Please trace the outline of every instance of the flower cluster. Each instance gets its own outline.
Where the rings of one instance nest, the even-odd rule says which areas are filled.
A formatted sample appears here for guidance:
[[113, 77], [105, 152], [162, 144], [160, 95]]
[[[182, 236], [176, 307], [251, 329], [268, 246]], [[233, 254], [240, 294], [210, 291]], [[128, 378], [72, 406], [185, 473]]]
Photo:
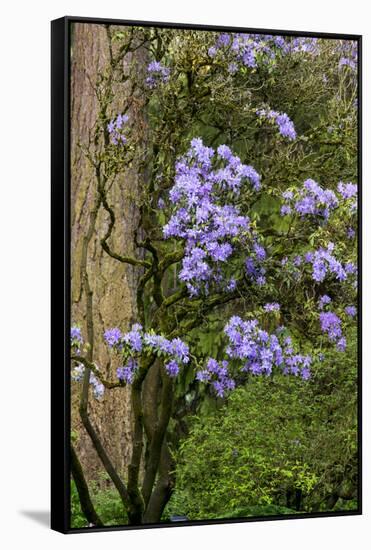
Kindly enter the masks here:
[[354, 306], [346, 306], [344, 310], [346, 314], [350, 317], [355, 317], [357, 314], [357, 308]]
[[328, 220], [331, 210], [334, 210], [338, 205], [338, 200], [334, 192], [329, 189], [323, 189], [318, 183], [311, 179], [307, 179], [304, 183], [302, 188], [294, 195], [293, 191], [285, 191], [282, 196], [285, 202], [281, 209], [281, 214], [284, 215], [291, 214], [294, 209], [302, 218], [309, 215], [322, 217], [324, 220]]
[[121, 340], [123, 335], [119, 328], [116, 327], [111, 329], [106, 330], [104, 334], [104, 338], [109, 347], [113, 347], [118, 345], [119, 344]]
[[348, 202], [350, 210], [350, 214], [357, 211], [357, 201], [358, 189], [357, 185], [350, 182], [347, 183], [339, 182], [337, 188], [338, 192], [345, 201], [350, 201]]
[[349, 199], [357, 196], [357, 185], [350, 182], [347, 183], [339, 182], [337, 188], [339, 192], [342, 196], [345, 199]]
[[291, 53], [307, 53], [315, 55], [319, 54], [318, 42], [318, 38], [306, 37], [295, 37], [290, 40], [286, 39], [286, 43], [283, 48], [286, 54]]
[[[191, 295], [198, 295], [202, 288], [207, 293], [210, 283], [218, 283], [222, 278], [222, 266], [232, 257], [236, 243], [248, 245], [251, 235], [249, 218], [240, 214], [238, 207], [227, 203], [228, 197], [238, 198], [242, 186], [248, 184], [255, 190], [260, 189], [260, 177], [253, 167], [243, 164], [226, 145], [220, 145], [216, 152], [211, 148], [205, 146], [200, 138], [196, 138], [191, 141], [191, 147], [184, 157], [178, 160], [176, 167], [175, 185], [170, 190], [169, 198], [174, 207], [173, 214], [163, 229], [164, 238], [177, 237], [185, 240], [185, 255], [179, 275], [180, 280], [184, 281]], [[234, 285], [233, 281], [226, 281], [227, 287], [233, 289]]]
[[159, 84], [163, 84], [169, 81], [170, 75], [170, 69], [164, 66], [158, 61], [153, 61], [148, 65], [147, 70], [148, 75], [146, 78], [146, 85], [151, 89], [156, 88]]
[[251, 281], [255, 283], [259, 286], [263, 286], [266, 282], [266, 267], [265, 269], [264, 264], [266, 257], [266, 252], [264, 248], [255, 241], [250, 256], [246, 259], [245, 264], [245, 270], [247, 275]]
[[153, 353], [166, 358], [165, 370], [170, 377], [175, 377], [179, 372], [180, 365], [189, 363], [189, 347], [179, 338], [175, 338], [170, 340], [161, 335], [156, 334], [152, 332], [145, 333], [141, 324], [134, 324], [129, 332], [122, 334], [120, 330], [116, 327], [108, 330], [104, 333], [104, 338], [109, 347], [121, 352], [127, 357], [130, 354], [126, 364], [118, 368], [116, 373], [118, 378], [130, 384], [133, 382], [135, 374], [138, 368], [138, 364], [137, 360], [138, 354], [145, 353]]
[[136, 370], [138, 369], [138, 363], [131, 357], [130, 357], [127, 362], [125, 366], [120, 366], [122, 367], [117, 368], [116, 374], [118, 379], [127, 383], [130, 384], [133, 382]]
[[[202, 382], [211, 384], [218, 396], [223, 397], [226, 392], [234, 388], [238, 380], [243, 379], [243, 374], [250, 373], [257, 375], [271, 375], [275, 367], [280, 369], [283, 374], [292, 374], [306, 380], [311, 376], [310, 367], [312, 360], [311, 356], [295, 353], [290, 337], [284, 337], [284, 327], [281, 327], [271, 334], [259, 327], [259, 323], [257, 319], [245, 321], [234, 315], [223, 329], [228, 339], [228, 344], [226, 348], [226, 354], [229, 359], [218, 362], [214, 359], [209, 358], [204, 368], [197, 372], [197, 379]], [[267, 309], [270, 311], [277, 311], [279, 304], [266, 304], [275, 307]]]
[[127, 142], [127, 138], [124, 133], [125, 128], [125, 124], [127, 123], [129, 119], [128, 115], [119, 114], [116, 118], [111, 120], [107, 127], [108, 132], [110, 137], [110, 140], [113, 145], [122, 145]]
[[358, 51], [357, 42], [348, 40], [344, 40], [339, 42], [338, 49], [340, 55], [339, 64], [339, 69], [343, 67], [348, 67], [353, 71], [357, 71], [358, 61]]
[[287, 337], [280, 341], [283, 337], [283, 326], [276, 333], [270, 334], [264, 330], [260, 329], [258, 319], [243, 321], [239, 316], [234, 316], [229, 321], [224, 330], [229, 340], [229, 344], [226, 350], [226, 352], [230, 359], [236, 359], [242, 362], [242, 371], [259, 375], [263, 374], [268, 375], [272, 374], [273, 367], [279, 367], [284, 374], [289, 374], [300, 375], [305, 379], [310, 378], [310, 372], [309, 367], [312, 361], [309, 355], [304, 356], [300, 354], [295, 354], [292, 344], [291, 338]]
[[322, 310], [324, 309], [326, 305], [330, 304], [332, 300], [331, 299], [328, 295], [322, 295], [319, 300], [319, 309]]
[[[89, 382], [93, 389], [93, 394], [95, 398], [99, 400], [103, 397], [105, 388], [103, 384], [96, 377], [92, 371], [90, 374]], [[84, 365], [81, 363], [71, 371], [71, 377], [73, 381], [80, 382], [82, 381], [84, 375], [85, 369]]]
[[238, 33], [229, 34], [223, 33], [218, 36], [214, 45], [209, 48], [208, 53], [211, 58], [216, 57], [219, 52], [230, 60], [230, 64], [228, 68], [229, 72], [233, 74], [237, 71], [239, 65], [250, 68], [256, 68], [259, 64], [274, 61], [277, 57], [291, 53], [302, 52], [315, 54], [318, 50], [317, 45], [317, 39], [313, 38], [299, 37], [292, 39], [288, 37], [260, 34]]
[[224, 397], [226, 391], [231, 390], [235, 388], [235, 381], [231, 377], [228, 368], [228, 361], [224, 360], [219, 362], [212, 358], [209, 358], [205, 366], [205, 368], [197, 372], [196, 378], [200, 381], [206, 383], [210, 383], [216, 393], [220, 397]]
[[339, 260], [337, 260], [333, 254], [334, 248], [334, 243], [328, 243], [327, 248], [321, 248], [314, 252], [309, 252], [304, 256], [305, 262], [306, 262], [312, 265], [312, 278], [317, 282], [322, 282], [328, 274], [333, 274], [337, 280], [342, 281], [346, 279], [348, 274], [347, 271], [351, 270], [351, 267], [343, 266]]
[[273, 110], [267, 109], [260, 109], [255, 112], [259, 117], [265, 120], [270, 121], [277, 125], [280, 134], [290, 140], [295, 140], [297, 136], [296, 131], [294, 125], [292, 121], [286, 113], [281, 113]]
[[319, 317], [320, 319], [321, 330], [327, 334], [330, 341], [335, 342], [338, 350], [340, 351], [344, 351], [346, 347], [346, 339], [342, 335], [341, 321], [339, 317], [333, 312], [321, 312]]
[[228, 71], [232, 74], [236, 73], [240, 66], [254, 69], [261, 64], [273, 63], [278, 58], [291, 53], [303, 53], [318, 54], [318, 44], [316, 38], [299, 37], [294, 38], [264, 34], [235, 33], [231, 34], [223, 33], [218, 36], [214, 45], [209, 48], [208, 53], [211, 58], [221, 55], [229, 60]]
[[265, 312], [271, 312], [278, 311], [280, 310], [280, 306], [278, 303], [272, 302], [274, 303], [266, 303], [263, 308]]
[[71, 328], [70, 332], [71, 346], [78, 355], [80, 353], [80, 349], [83, 344], [83, 339], [81, 331], [81, 328], [76, 325], [72, 325]]

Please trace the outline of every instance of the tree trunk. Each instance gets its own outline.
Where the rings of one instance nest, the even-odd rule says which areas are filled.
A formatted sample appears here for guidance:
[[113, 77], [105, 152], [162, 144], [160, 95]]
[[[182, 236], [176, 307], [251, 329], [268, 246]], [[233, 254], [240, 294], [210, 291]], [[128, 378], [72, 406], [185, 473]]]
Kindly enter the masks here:
[[[97, 192], [97, 183], [93, 167], [82, 150], [88, 147], [98, 115], [99, 105], [94, 89], [99, 74], [106, 69], [109, 63], [109, 40], [106, 28], [102, 25], [75, 23], [72, 32], [71, 93], [71, 270], [72, 282], [71, 295], [72, 321], [80, 324], [86, 339], [86, 297], [80, 269], [84, 239], [86, 235]], [[105, 330], [117, 325], [124, 331], [136, 320], [135, 293], [139, 268], [120, 263], [106, 254], [101, 247], [100, 241], [107, 229], [109, 217], [104, 209], [100, 208], [97, 214], [93, 235], [89, 243], [86, 269], [92, 294], [94, 333], [94, 347], [93, 360], [103, 371], [106, 376], [114, 376], [119, 363], [115, 360], [111, 360], [102, 336]], [[119, 473], [125, 472], [131, 456], [131, 423], [129, 391], [124, 387], [108, 392], [100, 402], [90, 398], [89, 407], [90, 417], [113, 464]], [[110, 247], [123, 255], [134, 255], [134, 232], [138, 219], [137, 209], [129, 198], [137, 195], [138, 177], [133, 167], [118, 176], [108, 194], [108, 199], [116, 214], [116, 222], [110, 240]], [[82, 426], [78, 413], [80, 386], [73, 383], [72, 392], [72, 429], [77, 432], [76, 449], [81, 461], [85, 475], [89, 478], [95, 478], [102, 467], [88, 435]], [[111, 114], [122, 112], [127, 99], [127, 89], [124, 84], [115, 83], [113, 87], [114, 97]], [[137, 112], [134, 117], [144, 116]]]

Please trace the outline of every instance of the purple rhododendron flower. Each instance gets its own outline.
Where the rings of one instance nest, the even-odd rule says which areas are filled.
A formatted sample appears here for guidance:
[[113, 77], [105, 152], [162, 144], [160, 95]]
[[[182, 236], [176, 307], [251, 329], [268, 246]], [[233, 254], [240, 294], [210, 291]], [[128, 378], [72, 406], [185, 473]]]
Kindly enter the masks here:
[[339, 340], [342, 336], [341, 321], [339, 317], [335, 313], [331, 312], [320, 312], [320, 323], [322, 331], [326, 333], [331, 341], [335, 341]]
[[167, 373], [170, 377], [175, 377], [178, 375], [179, 371], [179, 366], [177, 362], [178, 361], [172, 360], [165, 364], [165, 368]]
[[329, 189], [323, 189], [318, 183], [311, 179], [307, 179], [304, 183], [301, 189], [296, 191], [296, 197], [295, 199], [293, 191], [287, 191], [282, 194], [285, 203], [281, 208], [281, 215], [285, 215], [290, 214], [294, 209], [303, 218], [306, 216], [318, 216], [327, 221], [330, 215], [331, 211], [338, 207], [339, 202], [334, 192]]
[[337, 341], [336, 346], [337, 350], [343, 352], [345, 351], [346, 347], [346, 339], [343, 337], [342, 337]]
[[145, 81], [148, 88], [153, 89], [157, 87], [161, 84], [164, 84], [168, 82], [170, 77], [170, 69], [164, 66], [158, 61], [153, 61], [148, 65], [147, 70], [148, 75]]
[[[103, 397], [105, 389], [104, 385], [98, 379], [92, 371], [89, 378], [89, 382], [93, 389], [93, 394], [96, 399], [99, 400]], [[80, 383], [83, 379], [85, 371], [85, 368], [83, 364], [80, 364], [72, 370], [71, 375], [72, 380]]]
[[318, 55], [318, 44], [316, 38], [299, 37], [295, 38], [251, 33], [236, 33], [230, 34], [222, 33], [218, 37], [214, 45], [209, 48], [208, 52], [210, 57], [215, 57], [218, 52], [221, 52], [221, 57], [229, 61], [228, 70], [231, 64], [234, 66], [241, 66], [254, 69], [261, 64], [266, 64], [288, 54], [303, 53], [314, 55]]
[[71, 344], [77, 347], [79, 347], [82, 343], [83, 345], [83, 340], [81, 330], [81, 328], [76, 325], [72, 325], [70, 330]]
[[126, 365], [118, 368], [116, 372], [117, 376], [118, 379], [130, 384], [133, 382], [136, 370], [138, 369], [138, 365], [136, 361], [132, 358], [129, 358], [129, 359]]
[[[282, 343], [279, 338], [282, 337], [282, 326], [276, 333], [270, 334], [266, 331], [260, 329], [257, 319], [247, 321], [243, 321], [240, 317], [234, 316], [229, 321], [225, 327], [224, 331], [229, 340], [229, 344], [226, 350], [227, 355], [232, 359], [237, 359], [244, 362], [242, 371], [250, 371], [254, 374], [271, 374], [273, 367], [288, 368], [287, 372], [298, 374], [301, 368], [309, 368], [311, 361], [310, 356], [294, 355], [294, 351], [291, 345], [291, 339], [286, 337]], [[267, 310], [277, 310], [278, 304], [268, 304], [269, 306], [274, 305]]]
[[349, 199], [355, 196], [357, 196], [358, 189], [357, 185], [350, 182], [348, 183], [339, 182], [337, 188], [339, 192], [344, 199]]
[[119, 328], [115, 327], [111, 329], [107, 329], [104, 334], [104, 338], [109, 347], [114, 347], [120, 344], [123, 335], [122, 334]]
[[322, 310], [323, 310], [324, 306], [329, 304], [330, 302], [331, 304], [331, 299], [328, 295], [324, 295], [320, 297], [319, 302], [319, 309]]
[[[173, 206], [173, 212], [168, 222], [163, 228], [163, 234], [166, 239], [172, 237], [183, 239], [185, 243], [185, 252], [178, 278], [185, 283], [191, 296], [196, 296], [200, 293], [207, 294], [212, 285], [224, 288], [223, 266], [232, 258], [236, 250], [235, 242], [237, 237], [239, 243], [247, 245], [251, 243], [252, 237], [249, 218], [240, 214], [238, 207], [231, 204], [225, 204], [225, 195], [226, 191], [238, 198], [242, 186], [250, 186], [254, 191], [260, 188], [260, 176], [253, 167], [242, 164], [241, 160], [233, 154], [230, 148], [225, 144], [219, 145], [216, 151], [206, 146], [200, 138], [193, 138], [187, 153], [176, 162], [175, 182], [169, 193], [169, 198]], [[262, 247], [255, 247], [253, 260], [255, 264], [266, 253]], [[256, 267], [254, 274], [255, 281], [264, 274]]]
[[224, 360], [224, 361], [219, 362], [212, 358], [209, 358], [205, 366], [205, 368], [197, 373], [196, 378], [200, 381], [206, 383], [210, 383], [219, 397], [224, 397], [226, 392], [231, 390], [235, 388], [235, 381], [231, 377], [228, 370], [228, 362]]
[[142, 348], [142, 336], [141, 332], [142, 328], [140, 324], [136, 324], [132, 326], [132, 330], [131, 331], [126, 333], [123, 337], [123, 341], [130, 346], [133, 351], [137, 352], [141, 352]]
[[351, 317], [353, 317], [357, 315], [357, 308], [354, 306], [346, 306], [344, 310], [347, 315]]
[[266, 303], [264, 306], [264, 310], [267, 312], [278, 311], [280, 310], [280, 305], [277, 303]]
[[71, 379], [74, 381], [79, 382], [83, 379], [84, 371], [85, 373], [85, 368], [83, 364], [81, 363], [71, 371]]
[[282, 113], [272, 110], [260, 109], [255, 112], [259, 117], [265, 119], [269, 121], [273, 121], [278, 127], [279, 133], [290, 140], [295, 140], [297, 136], [294, 125], [292, 121], [286, 113]]
[[129, 119], [128, 115], [119, 114], [116, 118], [111, 120], [107, 126], [107, 129], [110, 136], [110, 140], [112, 144], [117, 145], [121, 144], [122, 145], [127, 142], [127, 138], [124, 133], [125, 129], [124, 126], [128, 121]]
[[305, 261], [312, 264], [313, 271], [312, 272], [312, 279], [317, 282], [322, 282], [329, 273], [335, 275], [336, 279], [340, 281], [347, 279], [347, 272], [346, 268], [347, 264], [344, 266], [336, 259], [332, 253], [334, 247], [332, 243], [328, 243], [327, 249], [322, 248], [312, 253], [307, 253], [305, 256]]

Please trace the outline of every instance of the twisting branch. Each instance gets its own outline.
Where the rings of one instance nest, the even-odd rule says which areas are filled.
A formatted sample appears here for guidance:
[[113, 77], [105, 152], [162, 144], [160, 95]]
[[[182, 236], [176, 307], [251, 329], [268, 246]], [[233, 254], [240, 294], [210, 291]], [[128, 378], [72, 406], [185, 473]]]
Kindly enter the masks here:
[[130, 498], [131, 504], [128, 511], [129, 521], [134, 524], [141, 523], [144, 509], [144, 504], [142, 496], [139, 490], [139, 476], [142, 453], [143, 445], [143, 414], [141, 398], [141, 387], [142, 385], [140, 381], [134, 381], [131, 392], [131, 399], [134, 416], [133, 443], [131, 462], [128, 467], [128, 493]]
[[174, 384], [172, 380], [166, 374], [162, 373], [162, 384], [161, 401], [159, 419], [155, 427], [151, 441], [149, 451], [149, 458], [143, 481], [142, 492], [145, 504], [148, 505], [159, 465], [161, 454], [161, 450], [165, 435], [169, 422], [172, 410]]
[[126, 385], [123, 381], [117, 382], [111, 382], [105, 379], [102, 375], [101, 371], [97, 368], [95, 364], [84, 357], [78, 355], [74, 356], [71, 356], [71, 360], [77, 363], [81, 363], [88, 369], [94, 373], [94, 374], [99, 380], [103, 385], [106, 389], [111, 389], [119, 387], [123, 387]]
[[174, 490], [175, 484], [175, 464], [169, 449], [169, 447], [165, 437], [162, 447], [157, 481], [154, 489], [152, 492], [143, 518], [145, 523], [158, 523], [161, 519], [162, 513]]
[[75, 482], [78, 493], [82, 511], [90, 525], [101, 527], [104, 525], [96, 511], [90, 496], [89, 489], [83, 473], [82, 467], [74, 448], [71, 444], [71, 470], [73, 478]]

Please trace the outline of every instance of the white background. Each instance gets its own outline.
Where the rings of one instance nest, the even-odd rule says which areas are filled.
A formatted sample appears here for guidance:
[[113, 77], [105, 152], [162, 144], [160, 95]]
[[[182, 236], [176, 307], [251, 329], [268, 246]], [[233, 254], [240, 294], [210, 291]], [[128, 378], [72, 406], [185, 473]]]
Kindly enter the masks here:
[[[311, 0], [306, 2], [282, 0], [241, 1], [231, 0], [172, 0], [139, 0], [128, 2], [108, 0], [32, 2], [8, 0], [2, 4], [0, 86], [1, 189], [0, 193], [1, 255], [0, 285], [1, 293], [1, 339], [0, 446], [0, 519], [0, 546], [5, 549], [30, 547], [35, 548], [110, 548], [200, 548], [203, 544], [218, 549], [228, 546], [278, 550], [335, 549], [367, 548], [367, 531], [370, 538], [370, 507], [371, 495], [369, 466], [371, 445], [370, 420], [370, 290], [369, 283], [370, 243], [370, 164], [366, 155], [370, 145], [369, 117], [370, 73], [370, 19], [367, 13], [367, 1]], [[49, 110], [50, 20], [65, 15], [70, 15], [269, 28], [364, 34], [364, 44], [364, 282], [364, 516], [315, 519], [140, 531], [69, 535], [65, 536], [48, 530], [46, 517], [49, 506], [49, 233]]]

